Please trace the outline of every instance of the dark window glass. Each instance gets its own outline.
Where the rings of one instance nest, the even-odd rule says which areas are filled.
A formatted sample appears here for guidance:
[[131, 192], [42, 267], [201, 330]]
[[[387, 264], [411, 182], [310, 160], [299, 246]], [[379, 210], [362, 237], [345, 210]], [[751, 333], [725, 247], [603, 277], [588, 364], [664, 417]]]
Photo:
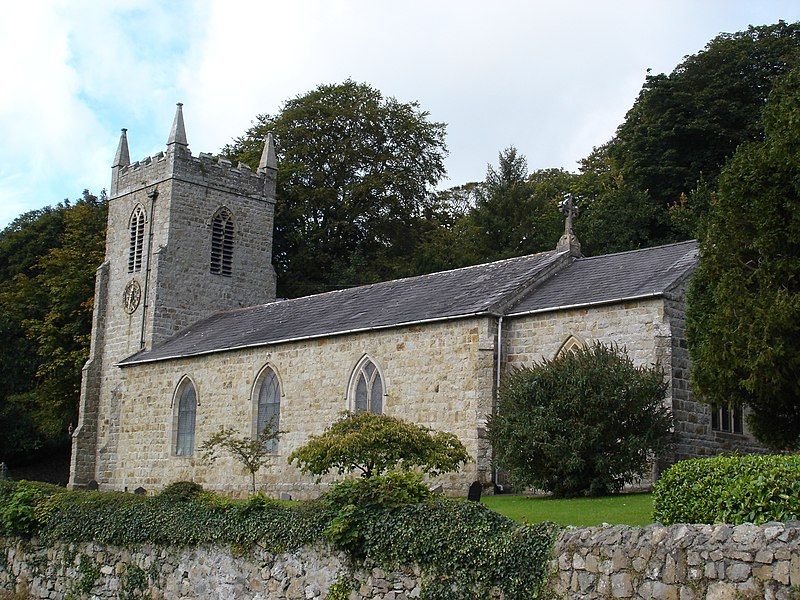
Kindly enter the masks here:
[[721, 413], [720, 418], [722, 431], [726, 431], [727, 432], [731, 431], [731, 426], [730, 411], [728, 407], [721, 407]]
[[179, 396], [176, 445], [174, 453], [178, 456], [192, 456], [195, 437], [196, 407], [196, 394], [194, 386], [191, 382], [187, 382], [184, 386]]
[[354, 396], [354, 407], [356, 412], [368, 411], [378, 414], [382, 413], [383, 409], [383, 402], [384, 390], [382, 380], [379, 372], [376, 367], [370, 360], [366, 360], [361, 365], [359, 369]]
[[[257, 435], [261, 435], [266, 429], [273, 433], [279, 431], [280, 409], [280, 400], [281, 394], [280, 385], [276, 375], [273, 371], [270, 370], [263, 379], [259, 389], [258, 402], [257, 427]], [[266, 448], [270, 451], [277, 451], [278, 439], [271, 439], [266, 442]]]
[[732, 406], [733, 426], [733, 432], [739, 434], [743, 434], [742, 409], [740, 406]]
[[712, 405], [711, 412], [712, 430], [720, 430], [720, 411], [718, 407]]

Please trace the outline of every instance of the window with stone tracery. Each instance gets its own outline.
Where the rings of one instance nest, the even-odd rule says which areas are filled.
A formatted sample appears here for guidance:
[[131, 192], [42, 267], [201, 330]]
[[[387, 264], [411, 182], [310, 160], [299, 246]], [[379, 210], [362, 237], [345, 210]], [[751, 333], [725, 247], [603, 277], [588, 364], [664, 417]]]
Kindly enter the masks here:
[[129, 223], [129, 233], [130, 237], [129, 244], [128, 269], [129, 273], [137, 272], [141, 271], [142, 265], [144, 234], [146, 217], [144, 209], [141, 205], [137, 205], [131, 215]]
[[197, 396], [195, 386], [187, 376], [179, 386], [176, 395], [175, 418], [174, 455], [179, 456], [191, 456], [194, 450], [196, 418]]
[[[266, 367], [259, 376], [256, 387], [255, 436], [258, 437], [268, 430], [272, 433], [279, 431], [280, 419], [281, 385], [276, 373], [272, 368]], [[271, 439], [266, 442], [266, 450], [273, 452], [277, 451], [278, 439]]]
[[212, 232], [210, 266], [210, 272], [213, 274], [219, 274], [225, 276], [231, 276], [232, 272], [233, 241], [234, 235], [234, 223], [233, 216], [227, 208], [221, 207], [214, 216], [212, 222]]
[[585, 341], [574, 335], [570, 335], [563, 343], [559, 349], [556, 353], [556, 357], [560, 356], [569, 352], [570, 352], [587, 347]]
[[364, 412], [368, 411], [377, 414], [383, 413], [384, 385], [380, 371], [370, 358], [364, 357], [355, 369], [351, 384], [351, 401], [354, 412]]

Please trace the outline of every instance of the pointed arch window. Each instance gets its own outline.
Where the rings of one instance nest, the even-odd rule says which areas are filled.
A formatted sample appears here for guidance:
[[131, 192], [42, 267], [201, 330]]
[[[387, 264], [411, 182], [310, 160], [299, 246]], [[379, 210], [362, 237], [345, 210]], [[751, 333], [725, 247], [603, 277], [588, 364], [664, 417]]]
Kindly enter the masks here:
[[175, 412], [175, 431], [174, 452], [175, 456], [192, 456], [194, 448], [197, 401], [197, 396], [195, 386], [187, 376], [177, 388]]
[[[265, 367], [257, 380], [257, 384], [254, 389], [255, 393], [255, 437], [261, 436], [266, 430], [273, 434], [279, 432], [280, 418], [281, 386], [276, 373], [271, 367]], [[277, 437], [267, 441], [265, 445], [266, 450], [272, 452], [277, 451], [278, 443]]]
[[141, 271], [146, 217], [145, 211], [141, 205], [137, 205], [132, 212], [129, 223], [129, 230], [130, 240], [129, 245], [128, 268], [129, 273], [137, 272]]
[[352, 405], [355, 412], [363, 412], [368, 411], [377, 414], [383, 413], [384, 385], [380, 371], [372, 360], [365, 356], [355, 369], [351, 394], [352, 396]]
[[233, 241], [234, 233], [234, 223], [233, 216], [227, 208], [221, 207], [214, 216], [212, 222], [212, 233], [210, 267], [211, 274], [219, 274], [225, 276], [231, 276], [232, 272]]
[[561, 356], [569, 352], [572, 352], [586, 347], [586, 342], [582, 339], [575, 335], [570, 335], [563, 343], [559, 349], [556, 353], [556, 357]]

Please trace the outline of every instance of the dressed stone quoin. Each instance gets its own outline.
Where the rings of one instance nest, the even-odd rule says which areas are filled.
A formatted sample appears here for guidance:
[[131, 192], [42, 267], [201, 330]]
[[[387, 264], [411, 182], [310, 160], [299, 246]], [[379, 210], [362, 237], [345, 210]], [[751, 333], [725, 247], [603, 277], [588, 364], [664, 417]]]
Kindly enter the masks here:
[[73, 434], [70, 484], [75, 488], [97, 483], [101, 489], [155, 490], [176, 480], [194, 480], [208, 488], [243, 494], [249, 487], [247, 474], [233, 461], [205, 465], [198, 455], [199, 445], [223, 425], [254, 437], [270, 426], [285, 432], [273, 446], [271, 462], [257, 473], [258, 488], [270, 494], [291, 493], [295, 498], [316, 497], [327, 484], [302, 475], [285, 458], [312, 434], [319, 434], [346, 410], [380, 412], [457, 434], [473, 458], [460, 472], [435, 479], [447, 492], [463, 495], [472, 482], [493, 483], [496, 476], [484, 426], [495, 405], [498, 386], [509, 370], [596, 341], [623, 346], [636, 364], [660, 364], [669, 380], [667, 400], [675, 418], [673, 460], [737, 449], [744, 452], [759, 449], [735, 409], [712, 409], [694, 400], [688, 382], [691, 368], [684, 335], [685, 290], [699, 251], [694, 241], [584, 259], [571, 225], [577, 209], [571, 196], [564, 201], [565, 231], [554, 251], [289, 300], [276, 300], [272, 248], [277, 160], [272, 135], [267, 136], [257, 171], [208, 154], [192, 155], [179, 103], [165, 151], [131, 164], [126, 129], [122, 131], [112, 170], [105, 260], [97, 271], [90, 356], [83, 370], [79, 425]]

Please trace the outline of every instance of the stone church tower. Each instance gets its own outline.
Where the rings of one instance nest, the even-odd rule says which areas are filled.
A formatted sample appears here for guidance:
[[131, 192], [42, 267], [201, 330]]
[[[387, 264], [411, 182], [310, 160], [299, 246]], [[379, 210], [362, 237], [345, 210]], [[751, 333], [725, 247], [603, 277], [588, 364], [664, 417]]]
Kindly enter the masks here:
[[220, 310], [256, 305], [275, 299], [275, 274], [272, 265], [272, 244], [277, 162], [271, 135], [267, 138], [257, 173], [241, 163], [235, 167], [229, 161], [203, 153], [194, 157], [188, 147], [181, 104], [178, 104], [166, 151], [130, 164], [126, 132], [123, 128], [113, 166], [109, 202], [105, 261], [97, 270], [90, 356], [83, 370], [79, 424], [73, 435], [70, 486], [82, 486], [93, 480], [104, 482], [116, 466], [116, 444], [122, 407], [125, 397], [124, 381], [118, 362], [139, 351], [152, 348], [186, 327]]

